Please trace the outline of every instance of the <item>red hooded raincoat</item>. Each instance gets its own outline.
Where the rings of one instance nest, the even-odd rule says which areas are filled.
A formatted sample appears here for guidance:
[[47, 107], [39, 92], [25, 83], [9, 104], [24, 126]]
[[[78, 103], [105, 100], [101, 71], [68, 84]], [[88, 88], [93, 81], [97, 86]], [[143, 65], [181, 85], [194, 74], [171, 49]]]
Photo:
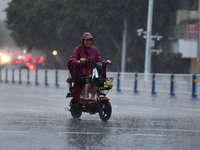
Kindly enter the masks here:
[[82, 42], [86, 39], [92, 39], [92, 42], [94, 42], [92, 35], [88, 32], [87, 32], [83, 34], [81, 42], [81, 45], [76, 47], [73, 51], [68, 61], [68, 67], [72, 77], [74, 80], [74, 89], [73, 96], [80, 104], [84, 104], [88, 103], [88, 100], [86, 100], [80, 99], [80, 97], [83, 87], [82, 83], [80, 81], [81, 77], [86, 77], [90, 75], [91, 75], [92, 64], [90, 63], [88, 63], [78, 64], [78, 60], [80, 60], [80, 58], [85, 58], [94, 62], [99, 62], [103, 61], [101, 58], [100, 54], [97, 49], [93, 46], [89, 47], [85, 47], [84, 42]]

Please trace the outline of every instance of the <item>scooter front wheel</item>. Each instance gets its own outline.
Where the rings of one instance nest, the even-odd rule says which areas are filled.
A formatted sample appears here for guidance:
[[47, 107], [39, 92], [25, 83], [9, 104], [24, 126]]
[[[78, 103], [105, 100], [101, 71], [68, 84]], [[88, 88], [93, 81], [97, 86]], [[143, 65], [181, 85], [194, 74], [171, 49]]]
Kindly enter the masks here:
[[99, 114], [99, 115], [102, 121], [106, 121], [111, 117], [112, 109], [111, 105], [109, 101], [102, 101], [101, 103], [100, 101]]

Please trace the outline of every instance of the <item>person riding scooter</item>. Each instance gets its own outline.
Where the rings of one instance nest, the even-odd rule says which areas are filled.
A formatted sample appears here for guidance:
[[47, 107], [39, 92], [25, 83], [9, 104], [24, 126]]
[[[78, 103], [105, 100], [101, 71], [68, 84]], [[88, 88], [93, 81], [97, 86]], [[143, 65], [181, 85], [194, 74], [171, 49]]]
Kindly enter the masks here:
[[[67, 64], [68, 66], [68, 68], [74, 81], [74, 86], [73, 97], [77, 102], [81, 104], [85, 104], [89, 102], [87, 101], [92, 98], [93, 98], [94, 94], [93, 92], [91, 98], [89, 97], [89, 93], [93, 88], [91, 83], [89, 80], [85, 85], [85, 96], [84, 100], [80, 98], [83, 88], [83, 83], [81, 82], [81, 78], [90, 76], [91, 75], [92, 65], [91, 63], [86, 63], [86, 60], [90, 60], [94, 62], [102, 62], [105, 60], [102, 60], [100, 54], [98, 50], [93, 46], [92, 45], [94, 42], [92, 35], [88, 32], [85, 32], [82, 37], [81, 44], [74, 49], [69, 59]], [[104, 70], [102, 74], [103, 77], [106, 77], [106, 71], [104, 66]], [[107, 59], [107, 63], [111, 63], [111, 61]]]

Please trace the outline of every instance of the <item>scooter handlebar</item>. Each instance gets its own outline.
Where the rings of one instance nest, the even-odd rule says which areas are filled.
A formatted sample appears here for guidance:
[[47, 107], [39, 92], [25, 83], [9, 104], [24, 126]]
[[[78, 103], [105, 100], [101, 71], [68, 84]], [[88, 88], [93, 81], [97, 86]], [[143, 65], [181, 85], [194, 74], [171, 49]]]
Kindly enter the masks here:
[[[95, 64], [92, 60], [86, 60], [84, 61], [90, 63]], [[100, 62], [103, 64], [111, 64], [113, 63], [109, 63], [106, 61]]]
[[92, 60], [85, 60], [85, 62], [94, 63]]

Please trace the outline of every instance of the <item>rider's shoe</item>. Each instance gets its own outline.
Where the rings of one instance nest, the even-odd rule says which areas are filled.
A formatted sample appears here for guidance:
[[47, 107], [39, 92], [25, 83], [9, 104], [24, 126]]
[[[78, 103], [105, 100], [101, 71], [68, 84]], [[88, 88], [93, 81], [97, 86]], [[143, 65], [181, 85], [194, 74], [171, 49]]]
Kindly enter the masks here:
[[88, 104], [96, 104], [96, 102], [95, 101], [92, 101], [88, 102]]

